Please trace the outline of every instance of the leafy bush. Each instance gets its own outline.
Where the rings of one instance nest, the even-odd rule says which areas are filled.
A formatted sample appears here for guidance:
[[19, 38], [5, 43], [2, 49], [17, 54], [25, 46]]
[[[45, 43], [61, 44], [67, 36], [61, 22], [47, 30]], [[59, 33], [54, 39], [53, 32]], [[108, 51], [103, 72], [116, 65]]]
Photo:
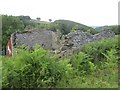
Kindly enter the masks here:
[[111, 39], [101, 40], [101, 41], [90, 43], [87, 45], [83, 47], [82, 46], [82, 50], [81, 48], [82, 52], [87, 53], [85, 54], [90, 55], [91, 58], [93, 58], [93, 61], [91, 62], [97, 62], [102, 60], [106, 57], [101, 53], [107, 53], [107, 51], [111, 51], [109, 50], [114, 49], [118, 51], [118, 39], [117, 38], [113, 38]]
[[73, 71], [73, 70], [70, 64], [68, 64], [69, 59], [68, 61], [67, 59], [58, 61], [55, 56], [49, 56], [48, 51], [43, 50], [45, 49], [39, 48], [41, 49], [37, 49], [31, 53], [27, 51], [21, 50], [20, 50], [18, 55], [14, 57], [10, 58], [7, 58], [7, 57], [3, 59], [3, 87], [36, 87], [55, 87], [55, 86], [60, 80], [64, 80], [65, 82], [70, 78], [72, 78], [68, 76], [74, 74]]
[[104, 69], [109, 67], [110, 68], [114, 68], [114, 67], [119, 65], [117, 65], [118, 61], [118, 55], [116, 53], [118, 52], [114, 49], [110, 49], [112, 50], [105, 52], [107, 53], [101, 53], [106, 57], [104, 59], [107, 61], [103, 63], [104, 62], [100, 62], [98, 66], [98, 68]]
[[[118, 83], [118, 72], [118, 68], [117, 61], [119, 57], [118, 56], [118, 50], [116, 38], [115, 39], [111, 39], [105, 40], [98, 42], [93, 43], [86, 46], [82, 49], [84, 51], [67, 58], [69, 57], [62, 59], [58, 59], [56, 55], [51, 56], [50, 52], [38, 47], [33, 51], [29, 51], [26, 49], [16, 49], [17, 53], [13, 57], [9, 57], [9, 58], [4, 56], [2, 60], [3, 64], [2, 67], [3, 73], [2, 77], [3, 87], [12, 87], [21, 88], [19, 87], [27, 88], [38, 87], [36, 88], [43, 87], [49, 87], [47, 88], [54, 87], [60, 87], [79, 88], [84, 88], [88, 87], [88, 88], [92, 87], [96, 88], [105, 87], [109, 88], [112, 87], [117, 87]], [[99, 54], [97, 58], [95, 58], [94, 53], [95, 53]], [[93, 62], [95, 59], [100, 62], [95, 63]], [[97, 51], [98, 47], [103, 49], [98, 49], [102, 51]], [[102, 58], [99, 57], [102, 55]]]
[[118, 63], [117, 65], [118, 56], [115, 49], [110, 49], [112, 50], [108, 51], [104, 54], [105, 56], [106, 61], [104, 62], [102, 61], [96, 64], [92, 63], [91, 61], [92, 57], [91, 60], [88, 55], [82, 52], [79, 52], [81, 53], [75, 55], [75, 56], [71, 58], [71, 63], [73, 68], [76, 73], [76, 74], [73, 79], [69, 79], [67, 83], [61, 81], [58, 85], [57, 83], [57, 87], [62, 87], [62, 88], [66, 87], [73, 88], [111, 88], [109, 87], [114, 88], [118, 87]]
[[85, 74], [83, 75], [88, 74], [93, 71], [94, 71], [96, 67], [95, 67], [94, 63], [91, 62], [92, 58], [91, 58], [86, 54], [82, 52], [79, 53], [75, 55], [71, 58], [71, 63], [75, 70], [77, 70], [77, 71], [79, 75], [82, 75]]
[[[2, 15], [2, 44], [3, 48], [2, 46], [2, 51], [5, 52], [5, 48], [9, 39], [10, 39], [10, 35], [15, 32], [19, 31], [23, 31], [24, 30], [24, 26], [23, 21], [21, 21], [18, 17], [12, 16]], [[4, 52], [3, 54], [5, 54]]]

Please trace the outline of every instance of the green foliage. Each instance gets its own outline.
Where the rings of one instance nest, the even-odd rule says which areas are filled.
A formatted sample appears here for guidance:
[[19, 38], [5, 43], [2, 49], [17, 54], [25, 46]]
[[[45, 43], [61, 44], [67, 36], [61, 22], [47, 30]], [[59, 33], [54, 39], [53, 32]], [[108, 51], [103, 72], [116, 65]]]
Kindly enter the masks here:
[[[102, 61], [96, 64], [95, 64], [90, 61], [92, 58], [90, 59], [85, 57], [89, 57], [87, 55], [82, 52], [81, 52], [74, 57], [74, 60], [72, 56], [72, 60], [73, 59], [71, 63], [72, 63], [73, 68], [76, 73], [75, 78], [71, 79], [69, 79], [68, 83], [65, 83], [61, 81], [58, 85], [57, 83], [57, 87], [62, 87], [62, 88], [66, 87], [71, 88], [117, 88], [118, 86], [118, 65], [117, 61], [118, 59], [118, 55], [114, 54], [116, 53], [116, 50], [115, 49], [111, 49], [111, 50], [104, 54], [106, 58], [103, 59], [108, 59], [104, 62]], [[84, 64], [80, 64], [83, 62], [85, 62]], [[80, 68], [84, 67], [83, 68], [83, 69]], [[80, 58], [77, 58], [78, 57]], [[90, 63], [92, 64], [89, 64]], [[86, 68], [88, 69], [85, 69]]]
[[75, 70], [77, 70], [78, 74], [81, 75], [88, 73], [89, 73], [95, 70], [96, 67], [95, 67], [94, 63], [91, 62], [92, 58], [91, 58], [86, 54], [82, 52], [79, 53], [75, 55], [73, 55], [73, 57], [71, 59], [71, 63]]
[[24, 16], [22, 15], [17, 17], [20, 18], [22, 20], [31, 20], [30, 16]]
[[25, 20], [27, 19], [23, 20], [25, 19], [22, 20], [24, 24], [24, 28], [28, 27], [29, 26], [32, 28], [36, 28], [34, 27], [38, 24], [30, 20]]
[[15, 32], [21, 32], [25, 30], [26, 29], [40, 28], [41, 29], [49, 27], [48, 26], [46, 22], [46, 24], [41, 21], [37, 22], [38, 21], [30, 20], [32, 19], [28, 16], [14, 16], [2, 15], [2, 47], [3, 45], [2, 50], [4, 55], [5, 53], [5, 48], [9, 39], [10, 39], [10, 35]]
[[114, 49], [118, 50], [118, 42], [117, 38], [112, 38], [114, 39], [108, 39], [96, 42], [91, 43], [87, 44], [89, 45], [83, 46], [81, 50], [85, 53], [89, 55], [91, 55], [89, 56], [94, 59], [93, 60], [92, 62], [104, 61], [105, 55], [104, 57], [103, 53], [108, 53], [106, 52], [112, 50], [110, 49]]
[[115, 33], [116, 35], [120, 34], [119, 27], [120, 29], [120, 25], [111, 25], [113, 26], [109, 26], [109, 29]]
[[85, 32], [85, 31], [90, 30], [90, 33], [93, 34], [97, 33], [97, 31], [92, 28], [82, 24], [71, 21], [67, 20], [57, 20], [53, 23], [56, 23], [60, 25], [60, 28], [59, 29], [61, 30], [62, 34], [67, 34], [73, 30], [77, 30], [75, 31], [80, 30], [81, 30]]
[[101, 31], [109, 29], [109, 30], [113, 31], [116, 35], [120, 34], [119, 27], [120, 29], [120, 25], [112, 25], [108, 26], [103, 26], [95, 28], [98, 32], [102, 32]]
[[[3, 87], [17, 87], [17, 88], [21, 87], [21, 86], [26, 88], [27, 87], [55, 87], [55, 86], [60, 80], [64, 80], [65, 82], [72, 77], [73, 71], [72, 67], [71, 66], [68, 62], [70, 61], [66, 59], [58, 61], [55, 57], [56, 56], [49, 56], [48, 52], [41, 48], [39, 48], [32, 52], [31, 53], [27, 51], [23, 50], [19, 50], [19, 52], [17, 56], [11, 58], [7, 58], [7, 57], [3, 59]], [[72, 76], [69, 76], [70, 75]]]
[[109, 50], [111, 51], [107, 51], [106, 55], [105, 53], [101, 53], [105, 56], [106, 60], [106, 62], [104, 63], [101, 62], [99, 66], [99, 68], [103, 68], [101, 69], [105, 68], [104, 69], [108, 67], [109, 65], [109, 68], [114, 68], [114, 66], [117, 66], [118, 60], [118, 55], [116, 53], [118, 52], [114, 49]]
[[[16, 49], [17, 53], [14, 57], [6, 57], [4, 56], [2, 60], [3, 64], [2, 66], [3, 76], [2, 74], [3, 87], [14, 87], [18, 88], [21, 87], [25, 88], [36, 87], [56, 87], [61, 88], [65, 87], [72, 88], [106, 88], [114, 88], [118, 87], [118, 75], [118, 71], [117, 59], [119, 58], [117, 52], [118, 54], [118, 49], [116, 49], [116, 47], [115, 42], [117, 45], [116, 41], [116, 37], [115, 39], [110, 39], [104, 40], [100, 42], [96, 42], [93, 44], [88, 44], [86, 49], [84, 47], [84, 51], [67, 58], [62, 59], [62, 60], [57, 58], [57, 55], [55, 55], [51, 56], [50, 52], [38, 47], [33, 51], [28, 51], [26, 47], [25, 51], [24, 49]], [[96, 50], [87, 47], [90, 47], [98, 49], [97, 46], [107, 48], [105, 51], [101, 49], [101, 55], [98, 51], [99, 58], [96, 58], [97, 61], [99, 61], [100, 56], [103, 55], [101, 61], [96, 63], [93, 62], [95, 58], [94, 58], [93, 54], [98, 52]], [[111, 40], [112, 44], [114, 40], [114, 44], [113, 44], [109, 46], [108, 45]], [[87, 49], [87, 54], [85, 51]], [[90, 49], [91, 51], [93, 53], [90, 53]], [[91, 45], [96, 45], [94, 46]]]
[[[117, 59], [119, 58], [118, 56], [120, 52], [118, 45], [118, 41], [118, 38], [108, 39], [97, 42], [94, 42], [87, 45], [81, 48], [81, 52], [70, 57], [69, 58], [59, 59], [57, 55], [55, 55], [51, 56], [50, 52], [43, 49], [44, 48], [36, 47], [36, 49], [32, 51], [27, 50], [27, 48], [15, 49], [16, 53], [13, 57], [0, 56], [0, 63], [2, 70], [2, 81], [3, 87], [7, 88], [8, 87], [14, 87], [18, 88], [23, 87], [23, 88], [36, 87], [59, 87], [80, 88], [90, 88], [90, 87], [94, 88], [107, 87], [107, 88], [114, 87], [114, 88], [119, 86], [117, 86], [118, 80], [118, 72]], [[76, 31], [78, 29], [91, 33], [92, 29], [94, 34], [94, 29], [74, 23], [74, 22], [65, 21], [57, 21], [45, 24], [45, 22], [39, 21], [40, 22], [28, 20], [29, 16], [27, 20], [23, 20], [17, 17], [3, 15], [3, 40], [2, 45], [3, 43], [3, 49], [4, 49], [9, 39], [11, 33], [18, 31], [23, 31], [25, 27], [29, 26], [40, 28], [46, 28], [56, 32], [57, 31], [62, 32], [62, 34], [66, 34], [72, 31]], [[1, 64], [3, 61], [3, 65]]]
[[9, 39], [10, 39], [10, 35], [15, 32], [19, 31], [23, 31], [24, 29], [24, 25], [22, 21], [17, 17], [13, 16], [2, 15], [2, 47], [3, 45], [2, 49], [5, 53], [5, 48]]
[[52, 22], [49, 24], [48, 24], [47, 28], [50, 30], [54, 31], [55, 33], [58, 29], [62, 34], [63, 35], [70, 33], [71, 31], [75, 31], [80, 30], [85, 31], [90, 30], [88, 31], [92, 34], [94, 34], [98, 32], [92, 28], [82, 24], [77, 23], [72, 21], [66, 20], [57, 20], [53, 22]]

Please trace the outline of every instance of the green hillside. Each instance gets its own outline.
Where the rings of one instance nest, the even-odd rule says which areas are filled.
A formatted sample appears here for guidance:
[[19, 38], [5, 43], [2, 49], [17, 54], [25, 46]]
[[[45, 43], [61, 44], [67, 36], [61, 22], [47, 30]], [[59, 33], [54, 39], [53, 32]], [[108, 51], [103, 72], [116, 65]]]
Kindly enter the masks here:
[[62, 23], [68, 25], [70, 27], [74, 27], [75, 25], [77, 29], [78, 26], [78, 29], [83, 29], [81, 30], [88, 29], [94, 30], [94, 29], [90, 27], [76, 22], [68, 20], [57, 20], [54, 22], [58, 23]]
[[109, 30], [113, 31], [116, 35], [120, 34], [119, 30], [117, 29], [120, 28], [120, 25], [110, 25], [108, 26], [104, 26], [96, 27], [95, 30], [97, 30], [99, 32], [103, 30], [109, 29]]
[[96, 30], [91, 27], [78, 23], [73, 21], [67, 20], [57, 20], [53, 23], [61, 24], [62, 26], [66, 26], [66, 30], [67, 28], [69, 33], [70, 32], [73, 30], [73, 31], [76, 30], [80, 30], [89, 32], [93, 34], [98, 33], [95, 31]]

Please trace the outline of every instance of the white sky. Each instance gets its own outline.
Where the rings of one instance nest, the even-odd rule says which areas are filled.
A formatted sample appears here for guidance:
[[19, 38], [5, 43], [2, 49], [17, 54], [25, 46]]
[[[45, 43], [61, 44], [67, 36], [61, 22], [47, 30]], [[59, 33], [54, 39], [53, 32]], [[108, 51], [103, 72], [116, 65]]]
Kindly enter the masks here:
[[96, 26], [107, 25], [111, 25], [118, 24], [118, 1], [120, 0], [0, 0], [0, 14], [5, 14], [18, 16], [19, 15], [28, 15], [33, 19], [37, 19], [35, 18], [40, 17], [42, 21], [48, 21], [48, 19], [56, 20], [61, 19], [71, 20], [77, 22], [90, 26]]

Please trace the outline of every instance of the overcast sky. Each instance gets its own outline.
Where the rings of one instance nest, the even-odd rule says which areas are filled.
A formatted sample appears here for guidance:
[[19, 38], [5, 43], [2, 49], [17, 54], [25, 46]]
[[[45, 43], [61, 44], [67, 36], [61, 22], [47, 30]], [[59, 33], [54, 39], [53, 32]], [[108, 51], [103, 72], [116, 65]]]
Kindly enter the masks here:
[[28, 15], [33, 19], [37, 19], [35, 18], [39, 17], [44, 21], [48, 21], [48, 19], [56, 20], [61, 19], [71, 20], [77, 22], [90, 26], [113, 25], [118, 24], [118, 1], [120, 0], [0, 0], [0, 14], [5, 14], [18, 16], [19, 15]]

